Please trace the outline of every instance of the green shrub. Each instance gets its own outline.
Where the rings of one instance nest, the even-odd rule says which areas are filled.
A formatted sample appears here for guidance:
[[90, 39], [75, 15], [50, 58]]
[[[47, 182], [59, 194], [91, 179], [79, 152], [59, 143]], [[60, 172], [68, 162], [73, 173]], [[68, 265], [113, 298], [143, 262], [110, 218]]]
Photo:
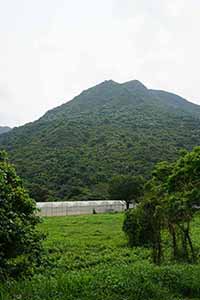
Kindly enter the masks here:
[[26, 191], [23, 187], [21, 179], [16, 174], [14, 167], [8, 163], [6, 152], [0, 152], [0, 278], [11, 277], [17, 277], [29, 274], [33, 271], [34, 266], [40, 262], [42, 247], [42, 242], [43, 235], [36, 230], [36, 226], [40, 221], [36, 214], [36, 209], [35, 202], [31, 199]]
[[145, 211], [143, 209], [139, 204], [135, 209], [130, 209], [125, 213], [125, 217], [123, 225], [123, 230], [128, 238], [128, 242], [131, 247], [138, 246], [145, 246], [147, 247], [151, 245], [151, 240], [152, 234], [153, 228], [152, 230], [151, 220], [145, 215]]

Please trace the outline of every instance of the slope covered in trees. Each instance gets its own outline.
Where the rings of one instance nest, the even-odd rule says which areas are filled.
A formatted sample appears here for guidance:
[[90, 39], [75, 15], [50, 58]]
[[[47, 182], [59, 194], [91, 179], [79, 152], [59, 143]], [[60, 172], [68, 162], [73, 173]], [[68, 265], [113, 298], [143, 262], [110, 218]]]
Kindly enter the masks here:
[[185, 148], [189, 150], [200, 143], [200, 106], [191, 103], [176, 95], [162, 91], [150, 90], [137, 80], [121, 84], [111, 81], [106, 81], [85, 91], [71, 101], [49, 111], [41, 119], [18, 128], [14, 128], [11, 132], [0, 136], [0, 148], [8, 150], [11, 160], [15, 163], [18, 172], [23, 179], [31, 194], [37, 201], [80, 199], [102, 199], [108, 197], [108, 183], [112, 176], [121, 174], [134, 176], [141, 175], [149, 177], [154, 164], [159, 161], [164, 160], [173, 161], [177, 156], [180, 148]]

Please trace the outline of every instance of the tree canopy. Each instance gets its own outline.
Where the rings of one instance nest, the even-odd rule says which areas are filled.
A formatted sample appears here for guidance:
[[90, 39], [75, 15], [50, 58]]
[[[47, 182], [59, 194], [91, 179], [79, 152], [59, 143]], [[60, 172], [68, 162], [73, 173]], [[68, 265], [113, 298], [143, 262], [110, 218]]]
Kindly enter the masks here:
[[113, 177], [113, 178], [110, 183], [109, 188], [109, 193], [110, 199], [119, 200], [124, 200], [126, 203], [126, 208], [129, 209], [130, 203], [136, 203], [142, 195], [143, 193], [143, 189], [144, 181], [143, 177], [139, 176], [119, 175], [120, 176]]

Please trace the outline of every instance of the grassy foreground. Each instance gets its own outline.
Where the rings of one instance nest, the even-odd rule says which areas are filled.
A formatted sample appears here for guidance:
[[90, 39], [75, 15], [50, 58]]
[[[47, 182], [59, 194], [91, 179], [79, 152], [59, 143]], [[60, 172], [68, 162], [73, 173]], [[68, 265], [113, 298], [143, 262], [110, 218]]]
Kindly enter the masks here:
[[[40, 230], [48, 234], [45, 246], [47, 253], [43, 264], [31, 280], [21, 280], [18, 282], [6, 282], [8, 283], [0, 286], [0, 300], [9, 300], [13, 299], [24, 300], [88, 300], [92, 299], [99, 300], [144, 300], [153, 299], [157, 300], [184, 299], [200, 299], [200, 264], [193, 265], [175, 264], [168, 264], [160, 266], [154, 266], [151, 262], [151, 256], [149, 250], [138, 248], [130, 249], [127, 245], [126, 239], [122, 231], [123, 214], [98, 214], [100, 215], [60, 217], [45, 218], [43, 222], [40, 226]], [[198, 216], [193, 223], [193, 237], [196, 247], [200, 245], [200, 217]]]

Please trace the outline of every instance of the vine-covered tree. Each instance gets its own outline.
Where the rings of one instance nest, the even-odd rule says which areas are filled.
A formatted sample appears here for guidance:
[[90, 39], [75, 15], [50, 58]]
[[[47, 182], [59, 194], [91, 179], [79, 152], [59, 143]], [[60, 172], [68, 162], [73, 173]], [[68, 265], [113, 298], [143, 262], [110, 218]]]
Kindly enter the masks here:
[[15, 277], [26, 275], [31, 273], [35, 266], [40, 262], [42, 250], [42, 243], [43, 235], [37, 231], [36, 226], [41, 220], [36, 215], [36, 207], [35, 202], [31, 199], [26, 191], [23, 187], [21, 179], [16, 174], [14, 167], [8, 162], [7, 155], [3, 150], [0, 153], [0, 278]]

